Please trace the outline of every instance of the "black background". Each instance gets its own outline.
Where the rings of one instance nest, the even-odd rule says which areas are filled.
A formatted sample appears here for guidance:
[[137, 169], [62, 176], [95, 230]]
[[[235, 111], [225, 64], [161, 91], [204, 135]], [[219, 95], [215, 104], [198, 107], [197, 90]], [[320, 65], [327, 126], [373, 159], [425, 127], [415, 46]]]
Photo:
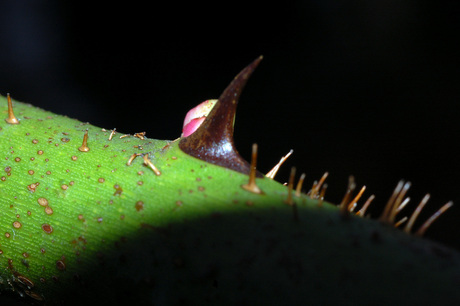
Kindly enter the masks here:
[[0, 94], [11, 93], [13, 98], [102, 127], [128, 133], [146, 131], [149, 138], [174, 139], [180, 135], [183, 117], [188, 110], [204, 100], [217, 97], [239, 71], [261, 54], [264, 59], [243, 92], [237, 114], [235, 132], [236, 144], [241, 154], [249, 160], [252, 142], [259, 143], [259, 170], [266, 172], [292, 148], [294, 153], [276, 179], [282, 182], [287, 180], [290, 167], [296, 165], [298, 172], [306, 172], [308, 184], [321, 177], [324, 171], [329, 171], [327, 200], [338, 203], [345, 192], [349, 175], [355, 176], [358, 187], [368, 186], [364, 198], [374, 193], [377, 197], [369, 212], [377, 217], [400, 178], [411, 181], [411, 206], [405, 211], [408, 215], [427, 191], [432, 197], [416, 227], [447, 201], [452, 200], [457, 204], [427, 231], [428, 237], [460, 249], [460, 203], [458, 154], [460, 85], [459, 52], [460, 14], [458, 1], [287, 1], [283, 3], [219, 2], [203, 5], [197, 2], [171, 2], [159, 5], [153, 2], [113, 2], [106, 7], [79, 1], [32, 1], [16, 0], [0, 3]]

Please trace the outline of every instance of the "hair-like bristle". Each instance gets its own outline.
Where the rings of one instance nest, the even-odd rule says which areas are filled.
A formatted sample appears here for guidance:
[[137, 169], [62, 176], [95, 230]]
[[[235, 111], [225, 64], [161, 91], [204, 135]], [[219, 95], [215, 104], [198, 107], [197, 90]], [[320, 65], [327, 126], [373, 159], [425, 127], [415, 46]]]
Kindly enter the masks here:
[[316, 198], [321, 188], [321, 187], [325, 181], [329, 174], [328, 172], [325, 172], [319, 181], [320, 182], [314, 182], [312, 189], [310, 192], [310, 198], [312, 199]]
[[161, 172], [156, 167], [148, 158], [148, 154], [146, 154], [143, 156], [144, 162], [144, 164], [150, 168], [155, 174], [155, 175], [160, 176], [161, 174]]
[[394, 226], [396, 228], [397, 228], [401, 225], [408, 220], [407, 216], [404, 217], [400, 220], [395, 223]]
[[111, 141], [113, 137], [116, 133], [116, 128], [114, 128], [111, 132], [109, 136], [108, 140]]
[[387, 219], [393, 206], [396, 199], [403, 187], [404, 183], [404, 181], [402, 180], [400, 181], [399, 181], [392, 194], [390, 198], [384, 208], [384, 210], [379, 218], [380, 221], [385, 222], [386, 222]]
[[426, 194], [417, 207], [414, 211], [404, 229], [404, 230], [406, 233], [410, 233], [411, 230], [414, 224], [414, 223], [421, 211], [428, 201], [430, 197], [430, 194]]
[[364, 217], [367, 210], [370, 205], [375, 198], [375, 195], [372, 194], [367, 200], [362, 207], [356, 214], [362, 217]]
[[434, 221], [439, 218], [439, 216], [445, 212], [448, 209], [453, 206], [453, 202], [451, 201], [450, 201], [444, 205], [437, 211], [428, 219], [424, 222], [422, 226], [415, 232], [415, 235], [419, 236], [423, 236], [425, 232]]
[[15, 116], [13, 110], [12, 101], [9, 93], [7, 93], [8, 111], [8, 118], [5, 119], [5, 121], [9, 124], [19, 124], [20, 122]]
[[351, 201], [350, 202], [347, 207], [350, 212], [353, 212], [356, 206], [359, 199], [360, 199], [366, 188], [366, 186], [363, 186], [359, 192], [353, 200]]
[[320, 207], [322, 206], [326, 191], [326, 190], [328, 186], [327, 184], [323, 184], [323, 186], [322, 186], [319, 198], [318, 205]]
[[[411, 185], [411, 183], [410, 182], [406, 182], [403, 186], [400, 192], [396, 198], [391, 208], [390, 212], [385, 221], [387, 223], [392, 225], [395, 221], [396, 216], [400, 210], [400, 207], [404, 201], [403, 200], [405, 196]], [[404, 204], [405, 205], [408, 203]]]
[[134, 153], [134, 155], [133, 153], [127, 162], [126, 165], [129, 166], [131, 165], [133, 161], [136, 157], [142, 155], [139, 153]]
[[339, 205], [340, 211], [343, 216], [347, 216], [349, 215], [348, 204], [353, 193], [356, 187], [356, 186], [353, 175], [352, 177], [351, 175], [349, 178], [347, 189], [345, 194], [340, 204]]
[[250, 192], [257, 194], [263, 194], [264, 192], [257, 186], [256, 181], [256, 176], [257, 172], [256, 171], [257, 161], [258, 147], [256, 143], [255, 142], [252, 146], [251, 167], [250, 165], [249, 180], [247, 184], [245, 184], [241, 185], [242, 188]]
[[306, 176], [305, 172], [304, 174], [303, 172], [300, 177], [296, 187], [296, 191], [295, 195], [298, 197], [300, 197], [301, 193], [302, 186], [305, 178]]
[[280, 167], [287, 159], [293, 152], [292, 148], [286, 155], [282, 157], [278, 163], [266, 174], [266, 178], [267, 177], [271, 179], [275, 179], [274, 178], [278, 171]]
[[88, 130], [86, 130], [84, 135], [82, 145], [77, 149], [82, 152], [86, 152], [90, 151], [90, 149], [87, 144], [88, 138]]
[[296, 169], [295, 167], [292, 167], [291, 170], [288, 183], [288, 194], [285, 203], [289, 205], [293, 205], [293, 199], [292, 194], [295, 177]]

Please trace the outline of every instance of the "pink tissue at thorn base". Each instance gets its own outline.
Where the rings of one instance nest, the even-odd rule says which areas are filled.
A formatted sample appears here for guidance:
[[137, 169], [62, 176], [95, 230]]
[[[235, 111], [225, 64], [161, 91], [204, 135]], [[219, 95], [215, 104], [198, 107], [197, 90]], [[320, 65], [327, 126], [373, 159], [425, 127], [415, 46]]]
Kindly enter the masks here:
[[206, 118], [218, 100], [214, 99], [210, 99], [212, 100], [207, 100], [201, 103], [197, 106], [193, 108], [187, 113], [185, 117], [183, 126], [182, 137], [186, 137], [190, 135], [196, 131]]

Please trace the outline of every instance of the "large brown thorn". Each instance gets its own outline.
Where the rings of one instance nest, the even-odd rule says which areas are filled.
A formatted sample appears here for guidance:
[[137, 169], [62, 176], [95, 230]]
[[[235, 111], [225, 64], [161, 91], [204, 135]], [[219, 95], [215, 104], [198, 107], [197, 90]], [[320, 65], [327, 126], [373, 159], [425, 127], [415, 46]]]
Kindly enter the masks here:
[[[224, 167], [246, 174], [250, 173], [251, 165], [240, 156], [235, 147], [233, 138], [234, 122], [238, 100], [243, 89], [248, 79], [263, 58], [260, 56], [238, 74], [230, 84], [219, 97], [218, 101], [199, 128], [193, 133], [187, 137], [182, 138], [179, 143], [179, 146], [182, 151], [201, 160]], [[257, 172], [257, 177], [264, 177], [261, 173]]]

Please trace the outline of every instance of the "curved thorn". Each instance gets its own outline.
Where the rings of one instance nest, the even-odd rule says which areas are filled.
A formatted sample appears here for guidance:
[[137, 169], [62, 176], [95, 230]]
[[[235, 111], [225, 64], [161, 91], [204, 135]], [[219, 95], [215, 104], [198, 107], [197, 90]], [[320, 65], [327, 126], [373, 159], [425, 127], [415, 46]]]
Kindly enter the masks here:
[[[182, 151], [201, 160], [231, 169], [246, 174], [250, 173], [251, 165], [240, 156], [235, 147], [233, 139], [233, 126], [238, 100], [241, 93], [248, 79], [263, 58], [260, 56], [238, 74], [221, 95], [212, 110], [197, 130], [188, 137], [184, 137], [179, 141], [179, 146]], [[261, 173], [257, 172], [257, 177], [264, 177]]]

